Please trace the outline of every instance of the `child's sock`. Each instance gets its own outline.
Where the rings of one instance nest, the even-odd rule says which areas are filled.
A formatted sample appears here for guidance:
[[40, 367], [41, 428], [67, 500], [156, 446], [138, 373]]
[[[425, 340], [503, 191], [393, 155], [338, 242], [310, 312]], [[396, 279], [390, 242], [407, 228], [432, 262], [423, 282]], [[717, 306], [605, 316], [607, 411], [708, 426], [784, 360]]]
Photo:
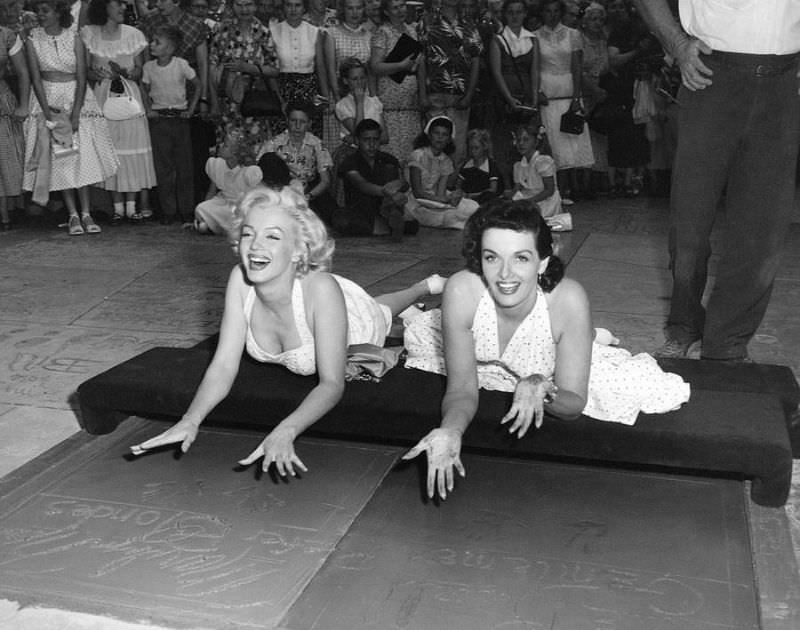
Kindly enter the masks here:
[[114, 210], [114, 214], [117, 216], [124, 217], [123, 202], [114, 202], [113, 204]]
[[133, 217], [136, 212], [135, 201], [125, 201], [125, 212], [127, 217], [129, 218]]

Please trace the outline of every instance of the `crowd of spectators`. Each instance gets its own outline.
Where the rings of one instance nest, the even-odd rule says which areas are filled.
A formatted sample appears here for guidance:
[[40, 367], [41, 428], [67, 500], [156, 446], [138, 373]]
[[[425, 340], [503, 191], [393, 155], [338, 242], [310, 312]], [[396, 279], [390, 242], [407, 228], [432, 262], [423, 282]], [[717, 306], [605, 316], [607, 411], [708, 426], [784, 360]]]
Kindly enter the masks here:
[[[524, 195], [560, 213], [563, 206], [600, 195], [666, 194], [674, 141], [674, 96], [677, 82], [656, 39], [648, 32], [629, 0], [543, 0], [341, 0], [331, 5], [319, 0], [143, 0], [0, 0], [0, 38], [5, 78], [0, 84], [0, 210], [4, 228], [10, 228], [12, 200], [29, 190], [36, 204], [63, 198], [71, 234], [100, 232], [91, 214], [100, 190], [107, 190], [110, 224], [154, 218], [219, 231], [226, 221], [196, 219], [194, 207], [219, 195], [233, 199], [233, 192], [220, 189], [226, 181], [244, 182], [241, 172], [273, 152], [287, 164], [291, 178], [323, 220], [335, 228], [334, 217], [351, 216], [338, 227], [359, 224], [357, 233], [390, 234], [398, 238], [422, 225], [459, 228], [481, 200], [494, 195]], [[242, 111], [243, 100], [263, 91], [272, 94], [278, 106], [261, 114]], [[376, 199], [367, 222], [338, 211], [365, 194]], [[564, 116], [578, 114], [587, 120], [580, 133], [563, 129]], [[381, 131], [362, 127], [373, 147], [367, 152], [356, 131], [364, 119], [377, 122]], [[380, 163], [397, 163], [390, 177], [371, 173], [378, 153]], [[48, 167], [34, 176], [29, 164], [35, 158]], [[464, 190], [477, 176], [486, 186]], [[46, 158], [48, 136], [54, 147]]]

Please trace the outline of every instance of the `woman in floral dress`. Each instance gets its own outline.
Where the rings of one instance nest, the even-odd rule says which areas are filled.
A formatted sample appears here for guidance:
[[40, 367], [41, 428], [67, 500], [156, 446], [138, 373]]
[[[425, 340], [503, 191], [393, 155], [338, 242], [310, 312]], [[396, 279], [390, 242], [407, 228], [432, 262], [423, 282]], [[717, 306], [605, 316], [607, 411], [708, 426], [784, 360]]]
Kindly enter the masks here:
[[[400, 61], [386, 62], [385, 58], [390, 53], [401, 36], [405, 34], [416, 40], [417, 34], [414, 26], [405, 22], [406, 12], [406, 0], [382, 0], [382, 8], [385, 20], [374, 32], [371, 44], [371, 70], [378, 77], [377, 94], [384, 106], [384, 117], [389, 133], [389, 142], [385, 150], [405, 165], [414, 147], [414, 141], [421, 131], [417, 68], [417, 56], [410, 56]], [[407, 73], [399, 84], [390, 76], [398, 72]]]
[[[330, 98], [324, 60], [323, 31], [306, 17], [304, 0], [284, 0], [283, 7], [284, 19], [269, 26], [275, 43], [279, 71], [278, 80], [282, 100], [285, 104], [298, 101], [307, 103], [314, 108], [311, 117], [311, 132], [320, 139], [323, 135], [321, 110], [317, 107], [321, 101], [327, 102]], [[285, 129], [285, 122], [281, 127]]]
[[223, 20], [211, 43], [209, 60], [212, 80], [216, 83], [212, 92], [218, 99], [218, 105], [221, 121], [217, 130], [218, 147], [222, 145], [226, 136], [232, 132], [239, 132], [243, 134], [242, 142], [250, 148], [251, 160], [255, 161], [257, 148], [271, 137], [271, 127], [281, 124], [282, 117], [243, 117], [240, 111], [240, 105], [245, 93], [256, 82], [261, 90], [262, 82], [278, 96], [276, 54], [274, 42], [269, 28], [255, 17], [256, 7], [255, 0], [235, 0], [233, 4], [233, 16]]

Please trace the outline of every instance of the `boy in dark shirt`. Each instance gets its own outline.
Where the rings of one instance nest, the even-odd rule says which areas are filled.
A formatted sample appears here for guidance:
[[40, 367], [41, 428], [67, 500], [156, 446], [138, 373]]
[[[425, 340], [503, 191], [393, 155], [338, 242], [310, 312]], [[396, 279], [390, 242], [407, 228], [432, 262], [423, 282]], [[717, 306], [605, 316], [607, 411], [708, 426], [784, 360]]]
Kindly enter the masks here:
[[404, 209], [407, 201], [408, 184], [403, 178], [398, 160], [390, 154], [380, 151], [381, 125], [374, 120], [362, 119], [353, 131], [358, 145], [358, 151], [344, 160], [339, 171], [344, 180], [345, 206], [335, 212], [332, 221], [334, 229], [342, 235], [376, 235], [389, 233], [394, 240], [401, 240], [404, 234], [415, 234], [420, 224], [413, 220], [406, 221]]

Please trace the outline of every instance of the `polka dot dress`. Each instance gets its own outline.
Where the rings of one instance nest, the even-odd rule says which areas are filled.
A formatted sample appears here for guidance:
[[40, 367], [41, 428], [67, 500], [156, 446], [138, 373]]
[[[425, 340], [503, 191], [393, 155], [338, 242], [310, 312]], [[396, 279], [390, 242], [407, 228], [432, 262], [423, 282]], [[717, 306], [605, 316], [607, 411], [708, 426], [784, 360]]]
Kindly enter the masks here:
[[[690, 387], [679, 375], [664, 372], [650, 355], [642, 353], [634, 356], [624, 349], [593, 343], [588, 400], [583, 414], [595, 419], [633, 425], [639, 413], [663, 413], [678, 407], [689, 399]], [[499, 351], [496, 309], [488, 290], [480, 299], [474, 316], [472, 329], [476, 353], [479, 387], [483, 389], [513, 392], [518, 379], [537, 373], [550, 378], [554, 374], [556, 349], [552, 334], [546, 297], [539, 288], [535, 306], [515, 331], [501, 355]], [[445, 374], [440, 311], [435, 309], [423, 313], [407, 323], [404, 340], [408, 353], [405, 367]]]

